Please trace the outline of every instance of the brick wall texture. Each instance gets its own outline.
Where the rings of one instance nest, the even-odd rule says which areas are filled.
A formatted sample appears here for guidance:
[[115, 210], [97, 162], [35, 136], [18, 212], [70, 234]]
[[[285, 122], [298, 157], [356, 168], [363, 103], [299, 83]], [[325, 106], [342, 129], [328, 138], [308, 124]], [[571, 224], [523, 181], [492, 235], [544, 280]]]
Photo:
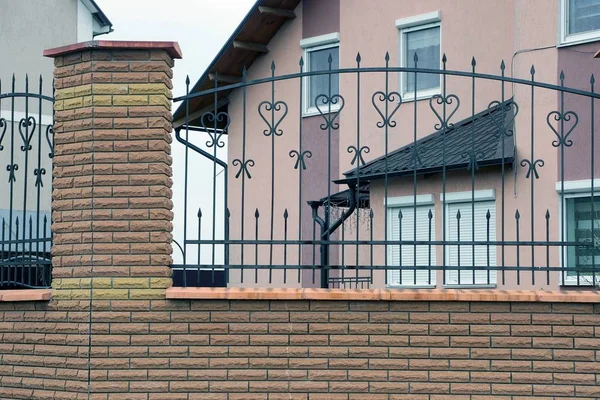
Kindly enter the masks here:
[[170, 151], [172, 122], [171, 97], [173, 60], [165, 50], [109, 50], [98, 49], [77, 52], [55, 58], [55, 100], [53, 194], [53, 297], [57, 299], [104, 299], [137, 299], [164, 298], [164, 290], [171, 285], [170, 275], [172, 230], [171, 156]]
[[88, 348], [88, 302], [61, 298], [48, 303], [1, 303], [1, 399], [86, 398], [88, 354], [91, 362], [91, 399], [130, 400], [189, 400], [294, 399], [309, 400], [494, 399], [600, 399], [600, 304], [536, 303], [312, 301], [238, 301], [94, 300], [92, 318], [92, 343]]
[[92, 49], [56, 58], [55, 146], [53, 204], [53, 299], [48, 302], [0, 302], [0, 399], [177, 400], [424, 400], [593, 399], [600, 398], [600, 304], [467, 302], [328, 301], [165, 300], [165, 289], [170, 286], [172, 200], [171, 196], [171, 82], [173, 61], [165, 50]]

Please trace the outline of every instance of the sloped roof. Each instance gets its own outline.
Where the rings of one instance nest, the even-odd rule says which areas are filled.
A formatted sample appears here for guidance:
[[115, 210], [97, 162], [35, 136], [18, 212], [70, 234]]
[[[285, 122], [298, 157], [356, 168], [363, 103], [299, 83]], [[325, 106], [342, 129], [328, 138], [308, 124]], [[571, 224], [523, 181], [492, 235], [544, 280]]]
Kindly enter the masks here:
[[[433, 133], [415, 142], [389, 153], [387, 159], [387, 177], [410, 175], [414, 173], [413, 153], [416, 145], [418, 158], [416, 170], [418, 174], [427, 174], [443, 171], [443, 150], [445, 147], [445, 158], [446, 170], [464, 169], [471, 166], [472, 143], [478, 167], [498, 165], [505, 163], [512, 163], [515, 155], [514, 137], [505, 135], [502, 131], [510, 133], [514, 131], [514, 110], [516, 103], [511, 99], [454, 124], [450, 129]], [[336, 183], [345, 183], [354, 181], [359, 177], [362, 182], [385, 178], [386, 164], [386, 157], [383, 156], [369, 162], [357, 169], [353, 169], [344, 173], [345, 177]]]
[[[190, 89], [190, 93], [195, 93], [214, 88], [215, 84], [214, 79], [217, 72], [218, 86], [224, 86], [241, 81], [243, 68], [249, 68], [259, 56], [268, 52], [268, 44], [285, 22], [295, 17], [294, 10], [302, 0], [257, 0], [248, 13], [198, 80]], [[189, 101], [189, 121], [191, 125], [207, 108], [214, 105], [214, 95], [196, 97]], [[181, 102], [174, 114], [173, 120], [175, 128], [184, 124], [185, 114], [185, 102]], [[219, 108], [224, 105], [227, 97], [231, 91], [220, 91], [218, 95], [217, 103]]]

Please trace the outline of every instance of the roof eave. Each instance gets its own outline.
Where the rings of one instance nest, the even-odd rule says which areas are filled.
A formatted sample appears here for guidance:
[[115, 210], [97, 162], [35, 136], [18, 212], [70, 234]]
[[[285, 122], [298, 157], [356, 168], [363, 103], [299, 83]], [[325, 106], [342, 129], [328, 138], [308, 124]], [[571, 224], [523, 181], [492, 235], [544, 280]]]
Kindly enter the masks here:
[[[361, 176], [357, 179], [356, 177], [347, 177], [334, 181], [335, 184], [343, 184], [354, 183], [358, 181], [363, 182], [371, 182], [376, 180], [385, 179], [386, 173], [381, 174], [365, 175]], [[501, 159], [492, 159], [478, 162], [478, 167], [488, 167], [499, 166], [503, 164], [510, 164], [514, 163], [514, 156], [506, 156], [503, 163]], [[416, 172], [417, 175], [425, 175], [443, 172], [444, 168], [440, 166], [418, 169]], [[407, 170], [405, 171], [388, 173], [386, 178], [393, 178], [413, 176], [415, 172], [414, 170]], [[449, 165], [444, 169], [447, 171], [467, 170], [469, 163], [462, 163], [460, 164]]]
[[93, 36], [96, 36], [109, 33], [113, 31], [113, 25], [111, 21], [97, 4], [94, 0], [80, 0], [83, 4], [89, 11], [93, 17], [94, 21], [98, 26], [98, 29], [94, 29]]

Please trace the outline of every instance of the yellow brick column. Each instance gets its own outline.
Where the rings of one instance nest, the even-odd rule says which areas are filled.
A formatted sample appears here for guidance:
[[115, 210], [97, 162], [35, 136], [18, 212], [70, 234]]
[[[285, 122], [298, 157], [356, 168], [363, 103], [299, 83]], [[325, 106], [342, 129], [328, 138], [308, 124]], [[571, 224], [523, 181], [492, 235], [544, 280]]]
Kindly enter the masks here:
[[44, 51], [45, 56], [55, 58], [55, 101], [53, 191], [52, 207], [53, 211], [53, 299], [69, 299], [122, 300], [164, 299], [165, 289], [171, 285], [170, 270], [172, 247], [172, 207], [171, 128], [172, 69], [175, 58], [181, 58], [180, 46], [172, 42], [131, 42], [93, 41]]

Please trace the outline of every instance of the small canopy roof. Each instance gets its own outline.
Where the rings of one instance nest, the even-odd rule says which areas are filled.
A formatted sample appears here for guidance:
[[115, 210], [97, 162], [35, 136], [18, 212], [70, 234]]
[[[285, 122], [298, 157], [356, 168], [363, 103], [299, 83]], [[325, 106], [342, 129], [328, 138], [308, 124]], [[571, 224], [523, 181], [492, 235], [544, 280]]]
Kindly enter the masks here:
[[513, 138], [516, 103], [511, 99], [502, 103], [497, 104], [482, 112], [456, 123], [446, 130], [438, 131], [388, 154], [386, 164], [386, 157], [382, 156], [367, 163], [357, 169], [355, 168], [344, 173], [345, 177], [335, 183], [350, 183], [358, 180], [365, 183], [386, 177], [386, 165], [388, 177], [392, 177], [412, 175], [416, 169], [417, 174], [428, 174], [442, 171], [445, 158], [446, 171], [471, 168], [474, 160], [477, 167], [500, 165], [504, 163], [512, 163], [515, 155], [514, 136]]

